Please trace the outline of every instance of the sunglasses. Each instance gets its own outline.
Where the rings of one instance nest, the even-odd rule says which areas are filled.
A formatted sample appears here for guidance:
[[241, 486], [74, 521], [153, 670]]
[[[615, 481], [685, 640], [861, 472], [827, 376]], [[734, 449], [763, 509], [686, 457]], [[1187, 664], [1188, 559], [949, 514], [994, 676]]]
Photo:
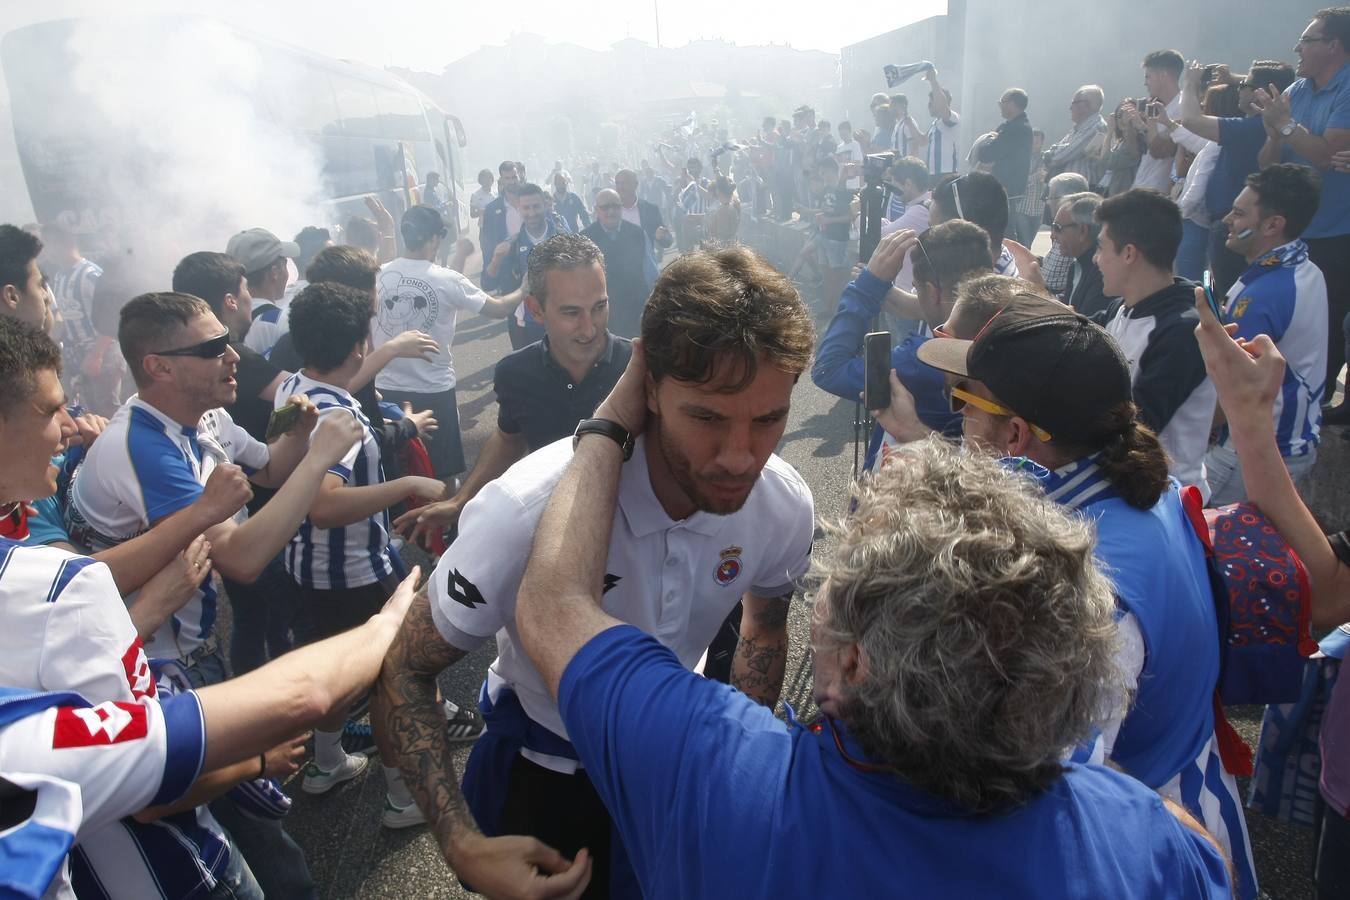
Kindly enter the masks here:
[[[957, 386], [949, 388], [949, 398], [950, 408], [953, 413], [960, 412], [967, 404], [992, 415], [1007, 417], [1017, 416], [1016, 412], [999, 404], [976, 395]], [[1051, 435], [1043, 429], [1028, 422], [1029, 427], [1039, 440], [1046, 442], [1051, 441]]]
[[1069, 228], [1079, 227], [1079, 223], [1074, 223], [1064, 224], [1052, 222], [1049, 227], [1052, 233], [1058, 234]]
[[932, 276], [934, 286], [939, 296], [942, 294], [942, 289], [935, 265], [933, 263], [922, 241], [916, 238], [916, 246], [923, 256], [930, 272]]
[[176, 357], [194, 357], [204, 359], [212, 359], [224, 357], [230, 341], [230, 333], [226, 332], [197, 344], [182, 348], [155, 352], [154, 355]]

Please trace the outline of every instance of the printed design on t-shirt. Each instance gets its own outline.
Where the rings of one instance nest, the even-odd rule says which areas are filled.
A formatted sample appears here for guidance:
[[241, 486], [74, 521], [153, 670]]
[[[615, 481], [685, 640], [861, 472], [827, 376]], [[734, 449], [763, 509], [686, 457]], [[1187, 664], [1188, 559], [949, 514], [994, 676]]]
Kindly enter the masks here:
[[422, 279], [394, 272], [385, 272], [380, 276], [376, 319], [378, 328], [390, 338], [411, 330], [429, 332], [439, 319], [439, 300], [436, 291], [430, 283]]
[[720, 561], [714, 573], [715, 581], [722, 586], [727, 586], [734, 582], [740, 575], [742, 568], [741, 556], [744, 550], [740, 547], [734, 545], [723, 549], [720, 553]]
[[138, 700], [148, 697], [155, 697], [157, 692], [156, 683], [143, 648], [141, 639], [138, 635], [133, 641], [123, 656], [121, 660], [133, 697]]
[[52, 749], [65, 749], [108, 745], [146, 738], [148, 734], [147, 710], [138, 703], [114, 702], [108, 701], [91, 708], [61, 708], [57, 711], [52, 744]]
[[471, 610], [479, 606], [486, 606], [486, 601], [479, 589], [457, 569], [453, 569], [447, 583], [449, 598]]
[[621, 576], [606, 573], [603, 581], [602, 596], [607, 593], [616, 586], [621, 580]]

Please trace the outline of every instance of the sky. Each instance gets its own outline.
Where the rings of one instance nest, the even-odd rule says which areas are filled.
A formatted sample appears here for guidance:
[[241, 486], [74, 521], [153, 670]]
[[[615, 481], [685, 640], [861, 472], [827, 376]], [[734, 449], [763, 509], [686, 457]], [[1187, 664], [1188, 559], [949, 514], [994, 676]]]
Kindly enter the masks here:
[[[550, 0], [520, 0], [505, 4], [448, 0], [236, 0], [209, 2], [198, 0], [118, 0], [117, 12], [192, 12], [209, 14], [254, 31], [326, 54], [379, 66], [395, 65], [432, 72], [484, 45], [503, 43], [514, 33], [533, 32], [554, 41], [601, 49], [628, 36], [656, 44], [658, 14], [662, 46], [677, 46], [702, 38], [718, 38], [744, 45], [776, 43], [837, 53], [840, 47], [945, 11], [947, 0], [855, 0], [847, 5], [848, 16], [836, 15], [836, 7], [807, 0], [581, 0], [568, 4]], [[39, 3], [0, 1], [0, 33], [38, 20], [107, 13], [107, 0], [49, 0]]]

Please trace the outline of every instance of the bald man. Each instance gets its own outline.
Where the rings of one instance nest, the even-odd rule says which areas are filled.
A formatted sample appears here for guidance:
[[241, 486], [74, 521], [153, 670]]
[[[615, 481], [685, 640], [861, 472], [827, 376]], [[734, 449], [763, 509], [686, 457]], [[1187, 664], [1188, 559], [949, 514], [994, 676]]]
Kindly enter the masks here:
[[619, 193], [611, 188], [598, 192], [595, 206], [596, 220], [582, 232], [601, 248], [604, 257], [610, 307], [609, 329], [612, 333], [625, 337], [635, 337], [639, 334], [642, 310], [658, 273], [650, 240], [642, 228], [623, 218], [623, 204]]

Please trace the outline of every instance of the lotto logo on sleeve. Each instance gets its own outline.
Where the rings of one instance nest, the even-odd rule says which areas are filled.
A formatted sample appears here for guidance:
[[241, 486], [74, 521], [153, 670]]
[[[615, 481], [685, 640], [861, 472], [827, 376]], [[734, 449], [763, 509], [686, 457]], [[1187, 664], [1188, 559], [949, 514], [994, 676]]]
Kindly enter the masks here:
[[147, 709], [139, 704], [107, 701], [94, 707], [80, 708], [62, 707], [57, 712], [52, 745], [53, 749], [62, 749], [103, 746], [143, 739], [148, 735]]
[[148, 663], [140, 637], [136, 637], [122, 658], [122, 663], [133, 697], [137, 700], [156, 696], [156, 684]]

